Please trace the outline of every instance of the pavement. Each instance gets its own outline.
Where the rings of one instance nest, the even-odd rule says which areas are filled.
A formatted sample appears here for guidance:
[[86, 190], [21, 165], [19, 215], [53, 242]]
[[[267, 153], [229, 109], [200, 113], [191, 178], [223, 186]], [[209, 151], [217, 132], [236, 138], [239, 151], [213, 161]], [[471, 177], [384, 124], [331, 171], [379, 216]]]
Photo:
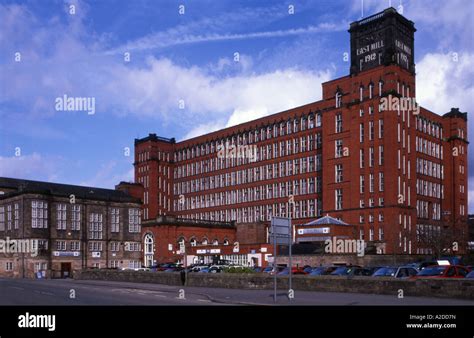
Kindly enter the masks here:
[[275, 303], [273, 290], [249, 290], [197, 287], [184, 287], [144, 283], [119, 282], [64, 279], [9, 279], [1, 278], [0, 283], [0, 306], [11, 305], [25, 306], [32, 305], [165, 305], [211, 306], [216, 305], [350, 305], [394, 305], [409, 306], [425, 305], [434, 306], [463, 305], [474, 306], [474, 300], [419, 297], [408, 297], [398, 298], [398, 294], [388, 295], [353, 293], [294, 291], [294, 298], [290, 300], [287, 293], [283, 290], [278, 290]]

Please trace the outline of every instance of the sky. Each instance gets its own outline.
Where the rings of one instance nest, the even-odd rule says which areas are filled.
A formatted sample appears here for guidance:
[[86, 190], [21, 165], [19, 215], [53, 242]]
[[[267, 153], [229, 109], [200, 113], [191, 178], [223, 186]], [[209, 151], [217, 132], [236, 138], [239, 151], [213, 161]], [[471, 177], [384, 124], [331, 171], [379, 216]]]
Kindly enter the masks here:
[[[348, 24], [392, 6], [415, 23], [415, 57], [417, 76], [417, 101], [426, 108], [442, 115], [455, 106], [468, 113], [469, 134], [474, 133], [474, 120], [470, 116], [474, 109], [474, 0], [319, 0], [283, 1], [187, 0], [17, 1], [0, 0], [0, 176], [111, 188], [120, 181], [133, 181], [133, 140], [152, 134], [181, 140], [322, 99], [320, 83], [349, 74], [349, 61], [343, 57], [349, 52]], [[95, 111], [59, 109], [56, 102], [65, 96], [94, 99]], [[470, 170], [469, 185], [469, 212], [474, 214], [474, 169]], [[474, 146], [469, 149], [469, 167], [474, 168]]]

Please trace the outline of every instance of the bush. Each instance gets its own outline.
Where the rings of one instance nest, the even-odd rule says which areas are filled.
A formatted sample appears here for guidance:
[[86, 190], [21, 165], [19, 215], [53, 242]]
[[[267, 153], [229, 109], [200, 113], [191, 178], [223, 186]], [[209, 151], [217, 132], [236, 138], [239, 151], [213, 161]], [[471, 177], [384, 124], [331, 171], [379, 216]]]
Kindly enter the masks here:
[[233, 266], [231, 267], [227, 267], [223, 269], [223, 272], [228, 273], [255, 273], [255, 272], [252, 268], [248, 267]]

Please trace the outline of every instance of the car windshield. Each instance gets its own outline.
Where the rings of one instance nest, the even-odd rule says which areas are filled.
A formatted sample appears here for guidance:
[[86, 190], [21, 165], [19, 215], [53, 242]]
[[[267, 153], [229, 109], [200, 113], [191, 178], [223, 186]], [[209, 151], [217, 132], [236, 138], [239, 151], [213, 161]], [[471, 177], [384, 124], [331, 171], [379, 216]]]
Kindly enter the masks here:
[[338, 268], [331, 273], [334, 274], [341, 274], [345, 273], [350, 269], [346, 267], [340, 267]]
[[418, 276], [435, 276], [442, 275], [445, 269], [445, 267], [427, 267], [418, 273]]
[[374, 276], [394, 276], [396, 272], [396, 268], [380, 268], [382, 269], [378, 269], [375, 273]]

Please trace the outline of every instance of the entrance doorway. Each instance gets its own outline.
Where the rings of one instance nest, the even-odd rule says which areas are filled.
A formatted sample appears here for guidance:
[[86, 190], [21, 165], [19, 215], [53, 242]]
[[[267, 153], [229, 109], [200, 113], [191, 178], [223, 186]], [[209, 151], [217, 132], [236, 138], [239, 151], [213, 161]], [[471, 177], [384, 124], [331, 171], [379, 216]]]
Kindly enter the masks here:
[[69, 262], [65, 263], [61, 263], [61, 278], [67, 278], [71, 277], [71, 263]]

